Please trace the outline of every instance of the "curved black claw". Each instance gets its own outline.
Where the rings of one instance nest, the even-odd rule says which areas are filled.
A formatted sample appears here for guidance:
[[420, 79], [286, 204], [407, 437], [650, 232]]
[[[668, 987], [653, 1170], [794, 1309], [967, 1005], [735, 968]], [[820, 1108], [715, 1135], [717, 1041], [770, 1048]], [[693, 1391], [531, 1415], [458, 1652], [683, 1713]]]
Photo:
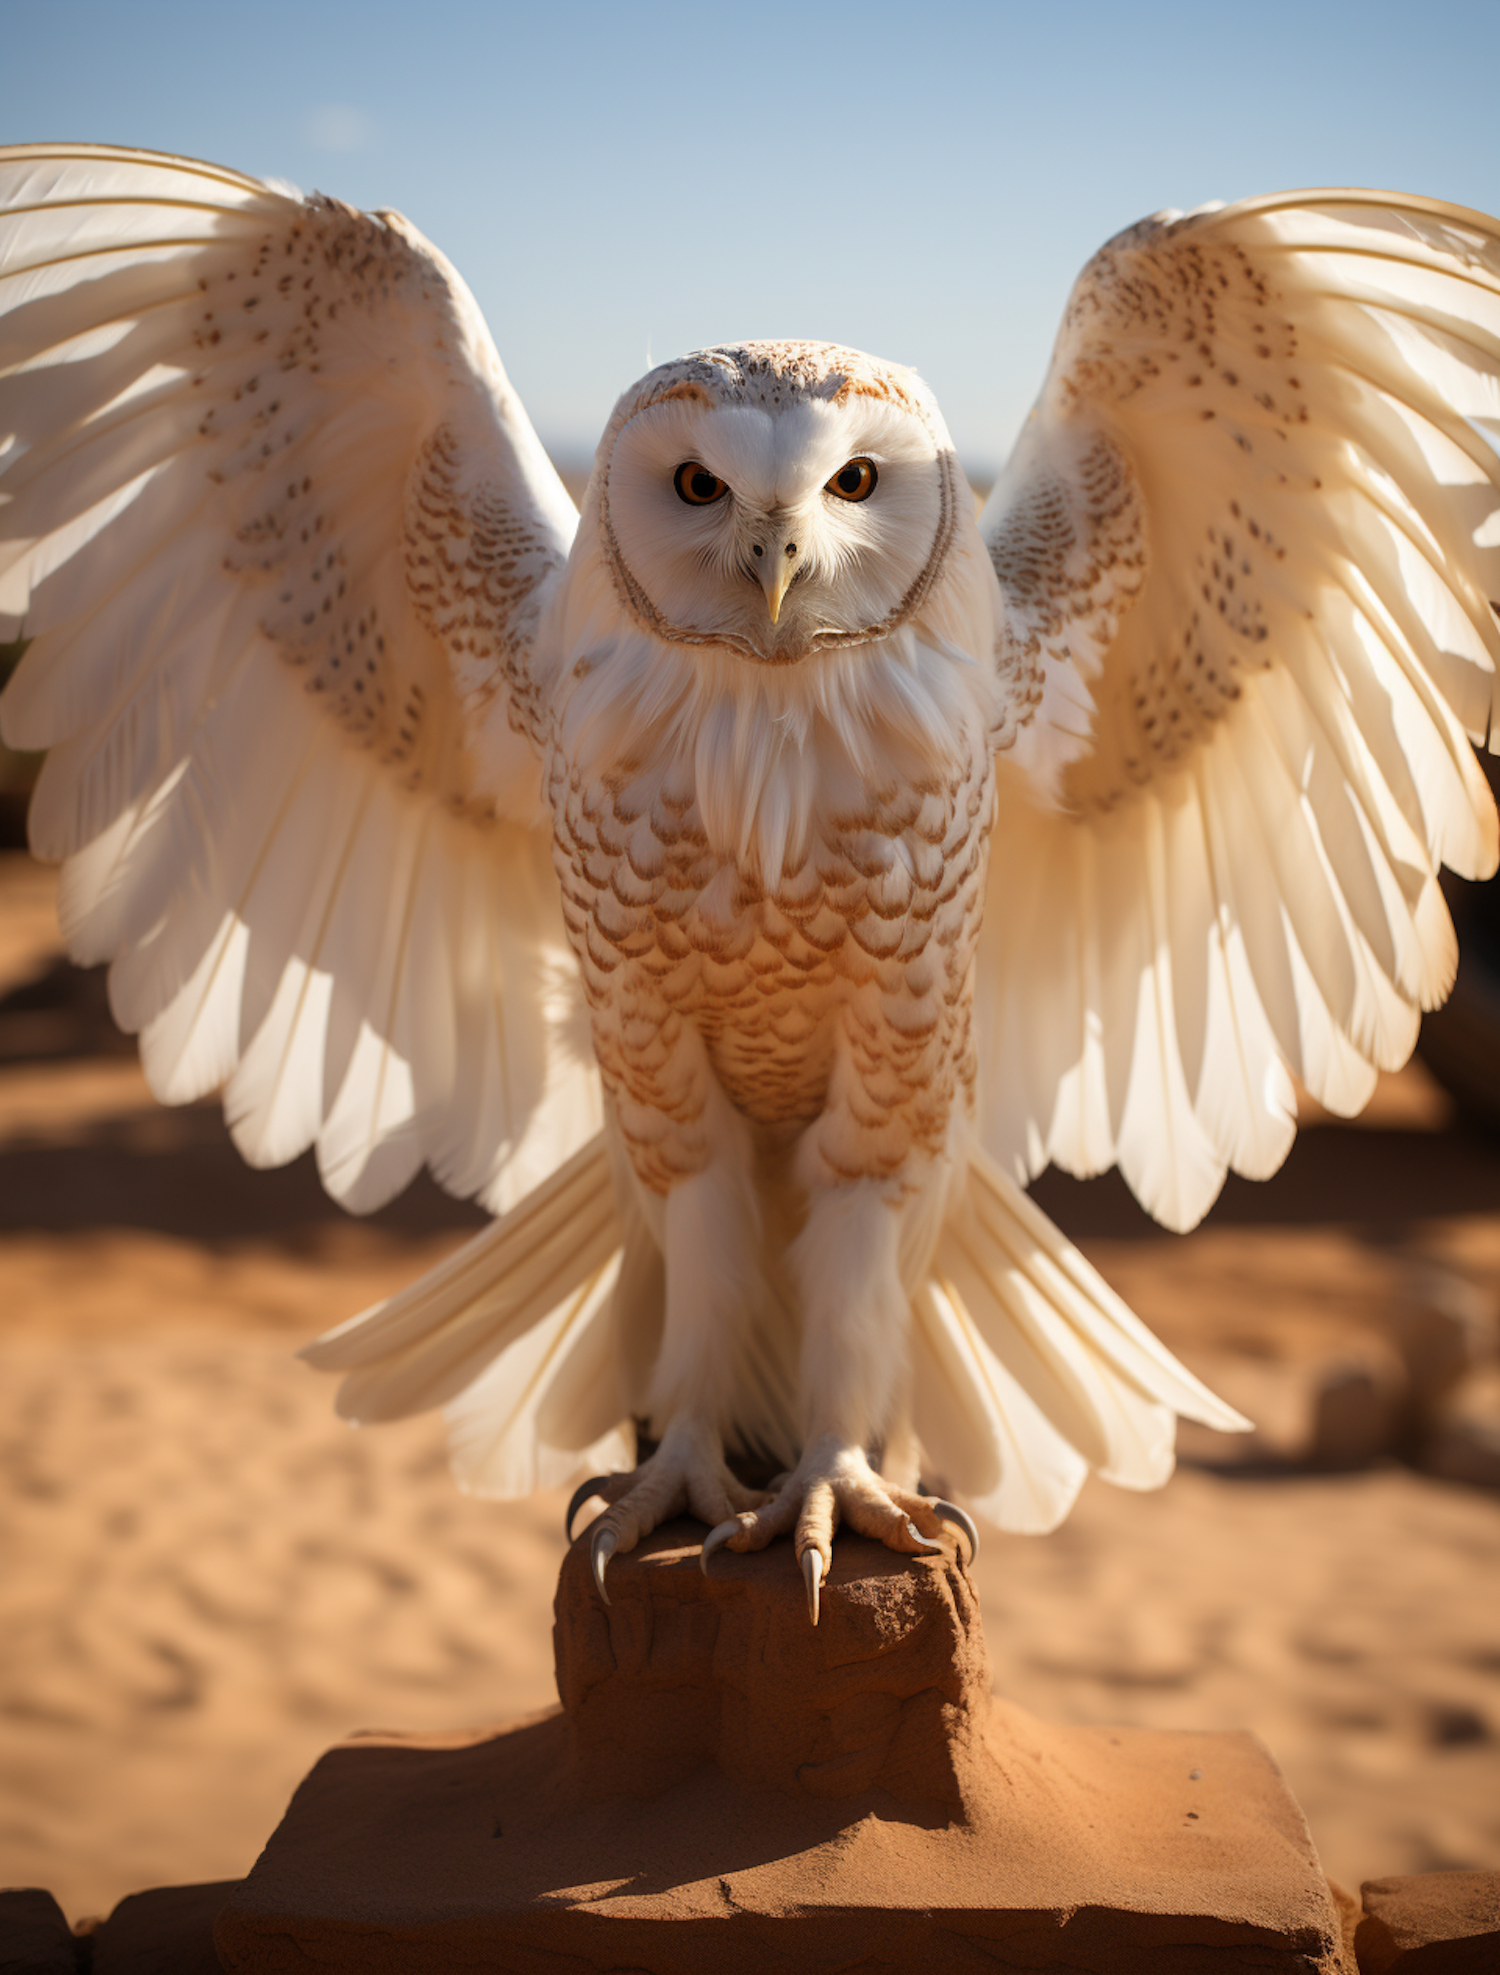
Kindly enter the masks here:
[[570, 1544], [573, 1539], [573, 1522], [579, 1510], [587, 1500], [596, 1495], [601, 1494], [610, 1477], [604, 1476], [594, 1476], [580, 1484], [571, 1497], [565, 1515], [565, 1537]]
[[608, 1563], [617, 1548], [618, 1537], [612, 1528], [604, 1527], [596, 1531], [591, 1546], [591, 1563], [593, 1577], [601, 1599], [606, 1606], [611, 1603], [605, 1585], [605, 1575]]
[[979, 1535], [976, 1523], [966, 1510], [944, 1498], [928, 1497], [928, 1506], [943, 1520], [959, 1528], [967, 1539], [969, 1550], [968, 1564], [972, 1565], [977, 1559], [980, 1547]]

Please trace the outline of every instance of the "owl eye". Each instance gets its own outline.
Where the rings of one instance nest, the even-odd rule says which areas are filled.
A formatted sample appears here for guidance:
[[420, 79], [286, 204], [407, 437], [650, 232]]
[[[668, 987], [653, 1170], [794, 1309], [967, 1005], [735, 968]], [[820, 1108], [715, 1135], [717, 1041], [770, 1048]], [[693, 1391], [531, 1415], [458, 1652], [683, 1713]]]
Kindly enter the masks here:
[[868, 498], [877, 484], [877, 472], [874, 462], [866, 457], [859, 457], [850, 461], [825, 484], [825, 491], [844, 501], [859, 502]]
[[679, 466], [674, 477], [674, 486], [679, 497], [688, 504], [705, 505], [716, 501], [729, 492], [726, 483], [712, 474], [700, 462], [688, 461]]

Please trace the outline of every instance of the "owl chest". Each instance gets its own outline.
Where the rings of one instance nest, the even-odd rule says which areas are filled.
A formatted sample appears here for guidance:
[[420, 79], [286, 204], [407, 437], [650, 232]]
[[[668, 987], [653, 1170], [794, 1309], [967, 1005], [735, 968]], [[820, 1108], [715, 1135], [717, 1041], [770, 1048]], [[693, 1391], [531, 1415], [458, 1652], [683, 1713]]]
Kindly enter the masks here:
[[628, 795], [556, 778], [554, 851], [569, 934], [581, 966], [601, 1069], [611, 1090], [662, 1112], [677, 1109], [685, 1037], [701, 1042], [720, 1086], [746, 1115], [766, 1125], [806, 1123], [824, 1110], [836, 1061], [852, 1050], [872, 1088], [893, 1075], [952, 1086], [966, 1050], [968, 983], [979, 918], [992, 796], [986, 759], [955, 769], [943, 787], [887, 792], [858, 816], [820, 819], [799, 864], [770, 887], [710, 843], [695, 800], [658, 791], [644, 802], [637, 782]]

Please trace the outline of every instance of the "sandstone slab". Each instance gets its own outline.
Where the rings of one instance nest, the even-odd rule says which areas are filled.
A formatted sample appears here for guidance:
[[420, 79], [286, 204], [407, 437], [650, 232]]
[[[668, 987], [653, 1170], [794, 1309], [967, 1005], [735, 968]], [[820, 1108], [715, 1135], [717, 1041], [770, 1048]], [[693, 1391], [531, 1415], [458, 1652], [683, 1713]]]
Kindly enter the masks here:
[[1500, 1966], [1500, 1871], [1444, 1871], [1369, 1881], [1362, 1888], [1363, 1915], [1355, 1936], [1360, 1975], [1493, 1975]]
[[50, 1892], [31, 1888], [0, 1890], [0, 1975], [75, 1975], [78, 1943], [58, 1903]]
[[1051, 1727], [992, 1697], [976, 1602], [963, 1569], [950, 1557], [908, 1561], [855, 1537], [840, 1536], [819, 1628], [811, 1629], [788, 1546], [697, 1570], [697, 1526], [677, 1524], [610, 1568], [611, 1607], [599, 1603], [577, 1544], [560, 1578], [555, 1641], [562, 1708], [517, 1724], [442, 1738], [365, 1737], [329, 1752], [311, 1773], [248, 1879], [230, 1895], [215, 1932], [223, 1967], [250, 1975], [317, 1966], [372, 1971], [594, 1971], [879, 1971], [1065, 1968], [1077, 1975], [1332, 1973], [1341, 1967], [1340, 1922], [1300, 1813], [1269, 1755], [1252, 1736]]
[[213, 1944], [213, 1927], [235, 1881], [156, 1888], [131, 1895], [120, 1902], [89, 1938], [91, 1947], [88, 1975], [221, 1975], [221, 1965]]

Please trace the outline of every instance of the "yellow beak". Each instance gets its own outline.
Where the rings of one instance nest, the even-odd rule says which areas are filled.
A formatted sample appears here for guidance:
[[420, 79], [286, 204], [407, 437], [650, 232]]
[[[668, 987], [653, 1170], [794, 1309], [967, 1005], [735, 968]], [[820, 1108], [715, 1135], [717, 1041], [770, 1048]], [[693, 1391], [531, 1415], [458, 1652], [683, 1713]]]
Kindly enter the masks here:
[[756, 546], [759, 579], [766, 596], [769, 616], [773, 627], [777, 624], [783, 599], [801, 565], [799, 536], [807, 518], [793, 511], [779, 509], [768, 516], [765, 530]]
[[777, 556], [776, 561], [763, 574], [762, 581], [767, 600], [769, 616], [773, 626], [778, 623], [781, 604], [796, 572], [796, 562], [783, 552]]

